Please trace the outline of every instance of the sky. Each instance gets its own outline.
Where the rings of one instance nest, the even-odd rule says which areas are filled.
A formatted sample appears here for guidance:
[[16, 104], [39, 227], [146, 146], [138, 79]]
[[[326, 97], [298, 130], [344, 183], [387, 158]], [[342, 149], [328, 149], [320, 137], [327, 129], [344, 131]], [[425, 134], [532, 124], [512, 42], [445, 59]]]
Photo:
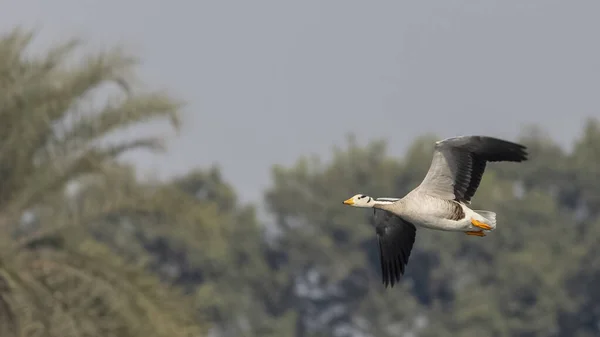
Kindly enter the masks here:
[[[586, 117], [600, 115], [600, 19], [600, 2], [595, 0], [432, 0], [428, 1], [324, 0], [217, 0], [210, 1], [108, 0], [11, 0], [0, 2], [0, 30], [7, 31], [18, 25], [39, 30], [34, 48], [40, 51], [53, 43], [75, 35], [86, 38], [92, 46], [124, 45], [142, 59], [138, 74], [150, 87], [168, 90], [185, 101], [184, 122], [180, 135], [169, 134], [169, 152], [161, 155], [138, 153], [129, 156], [143, 172], [153, 172], [164, 178], [183, 173], [193, 168], [219, 164], [225, 176], [236, 188], [243, 201], [260, 201], [264, 189], [270, 186], [270, 167], [274, 164], [292, 165], [301, 155], [317, 154], [327, 158], [334, 145], [343, 146], [347, 133], [354, 133], [362, 143], [375, 139], [387, 139], [391, 155], [401, 156], [415, 137], [430, 132], [442, 138], [463, 134], [486, 134], [514, 140], [527, 124], [538, 124], [563, 146], [568, 147], [580, 132]], [[165, 125], [151, 125], [135, 132], [164, 132]]]

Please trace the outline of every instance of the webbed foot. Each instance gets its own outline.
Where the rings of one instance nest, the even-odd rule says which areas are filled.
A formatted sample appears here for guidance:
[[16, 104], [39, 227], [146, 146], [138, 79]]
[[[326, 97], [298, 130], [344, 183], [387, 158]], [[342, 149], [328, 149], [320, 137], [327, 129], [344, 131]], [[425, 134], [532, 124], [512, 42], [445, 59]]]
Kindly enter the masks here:
[[476, 227], [480, 228], [484, 230], [491, 230], [492, 228], [492, 227], [484, 223], [479, 221], [472, 218], [471, 220], [471, 224]]

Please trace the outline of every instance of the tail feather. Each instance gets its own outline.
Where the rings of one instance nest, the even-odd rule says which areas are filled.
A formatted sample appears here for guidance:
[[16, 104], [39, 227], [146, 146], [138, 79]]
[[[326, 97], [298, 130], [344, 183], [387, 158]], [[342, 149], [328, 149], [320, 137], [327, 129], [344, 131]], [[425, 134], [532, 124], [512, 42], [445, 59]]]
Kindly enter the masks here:
[[496, 213], [491, 211], [479, 210], [474, 210], [474, 212], [475, 212], [483, 217], [488, 220], [487, 224], [494, 228], [496, 227]]

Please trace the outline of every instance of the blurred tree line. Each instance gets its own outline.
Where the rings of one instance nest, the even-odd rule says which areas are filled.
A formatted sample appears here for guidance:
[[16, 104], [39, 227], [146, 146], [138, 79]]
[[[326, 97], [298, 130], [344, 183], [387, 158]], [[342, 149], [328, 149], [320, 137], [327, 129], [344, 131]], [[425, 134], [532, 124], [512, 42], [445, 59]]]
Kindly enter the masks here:
[[301, 157], [293, 167], [274, 166], [272, 186], [264, 193], [270, 219], [258, 219], [254, 205], [240, 204], [235, 192], [215, 167], [195, 170], [166, 182], [139, 179], [134, 169], [118, 161], [121, 154], [134, 149], [161, 150], [160, 138], [131, 138], [115, 141], [112, 133], [153, 120], [168, 120], [177, 129], [181, 104], [163, 92], [145, 92], [135, 86], [134, 59], [117, 48], [72, 58], [81, 41], [71, 40], [37, 56], [28, 54], [32, 33], [16, 30], [0, 38], [0, 229], [0, 336], [125, 336], [311, 337], [342, 336], [588, 337], [600, 335], [600, 238], [600, 122], [589, 119], [573, 149], [565, 151], [541, 131], [530, 127], [519, 140], [530, 148], [530, 160], [522, 165], [489, 165], [472, 206], [498, 211], [499, 230], [483, 238], [420, 229], [405, 277], [398, 287], [385, 290], [380, 282], [377, 248], [369, 211], [344, 207], [340, 201], [359, 192], [377, 196], [402, 196], [421, 181], [430, 163], [434, 136], [425, 135], [414, 142], [402, 159], [388, 155], [384, 140], [361, 145], [350, 136], [345, 148], [336, 148], [327, 162], [315, 157]]

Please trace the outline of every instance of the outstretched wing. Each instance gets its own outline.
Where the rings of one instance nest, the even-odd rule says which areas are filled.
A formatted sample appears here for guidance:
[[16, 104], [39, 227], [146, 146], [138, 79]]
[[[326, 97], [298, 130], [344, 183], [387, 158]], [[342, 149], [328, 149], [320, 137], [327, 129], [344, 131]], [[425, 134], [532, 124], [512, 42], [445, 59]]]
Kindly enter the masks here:
[[469, 203], [477, 190], [486, 167], [486, 162], [497, 162], [502, 161], [519, 162], [527, 160], [526, 147], [520, 144], [485, 136], [463, 136], [450, 138], [436, 142], [432, 162], [428, 172], [423, 181], [415, 190], [447, 200], [454, 200]]
[[377, 234], [380, 256], [382, 277], [382, 281], [386, 288], [390, 285], [392, 287], [399, 282], [404, 272], [410, 256], [416, 235], [416, 229], [414, 225], [391, 213], [383, 210], [377, 209], [374, 213], [373, 219]]

